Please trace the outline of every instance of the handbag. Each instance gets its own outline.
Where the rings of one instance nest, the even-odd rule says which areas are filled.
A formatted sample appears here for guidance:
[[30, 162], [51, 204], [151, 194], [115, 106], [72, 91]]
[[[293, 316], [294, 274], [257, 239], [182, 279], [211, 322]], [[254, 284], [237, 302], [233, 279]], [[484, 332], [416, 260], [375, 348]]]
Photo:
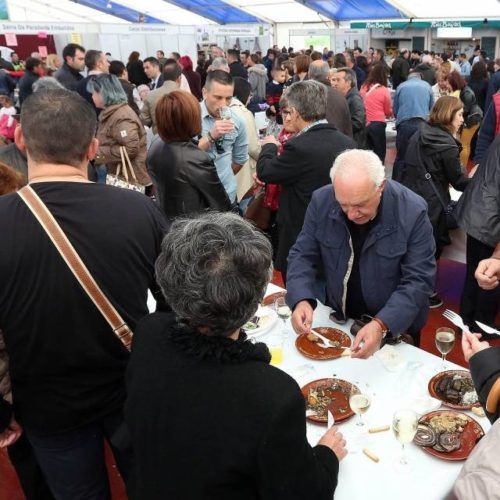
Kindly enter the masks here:
[[16, 192], [28, 207], [38, 221], [49, 237], [59, 253], [77, 280], [111, 327], [114, 333], [119, 339], [127, 350], [130, 350], [133, 333], [122, 317], [104, 294], [84, 263], [63, 231], [49, 210], [33, 189], [28, 185]]
[[270, 208], [266, 207], [264, 203], [265, 199], [265, 188], [261, 187], [254, 195], [247, 208], [245, 212], [244, 217], [254, 223], [256, 227], [264, 231], [269, 228], [271, 219], [272, 211]]
[[[116, 174], [112, 174], [108, 173], [106, 177], [106, 184], [138, 192], [145, 194], [145, 187], [138, 183], [136, 175], [125, 147], [120, 145], [120, 153], [121, 161], [116, 170]], [[128, 170], [130, 170], [131, 178], [129, 181]], [[119, 174], [123, 172], [123, 176]]]
[[449, 230], [459, 228], [458, 223], [454, 212], [457, 202], [452, 200], [448, 203], [445, 202], [434, 182], [431, 175], [426, 167], [425, 160], [422, 159], [419, 145], [416, 149], [418, 158], [417, 159], [418, 163], [422, 165], [425, 171], [424, 178], [428, 181], [431, 188], [442, 206], [446, 221], [446, 225]]

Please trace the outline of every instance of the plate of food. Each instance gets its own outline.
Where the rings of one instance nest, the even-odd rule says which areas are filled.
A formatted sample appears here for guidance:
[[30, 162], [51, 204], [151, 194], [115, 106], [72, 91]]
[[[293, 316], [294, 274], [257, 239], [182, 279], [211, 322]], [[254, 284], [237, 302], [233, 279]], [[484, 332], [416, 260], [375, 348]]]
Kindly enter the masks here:
[[311, 421], [317, 423], [327, 423], [327, 407], [333, 408], [333, 414], [336, 423], [347, 419], [354, 415], [354, 413], [349, 404], [349, 399], [351, 392], [351, 388], [354, 387], [358, 393], [360, 392], [358, 388], [349, 382], [341, 379], [333, 378], [326, 378], [313, 381], [305, 385], [301, 390], [306, 402], [306, 418]]
[[286, 291], [284, 290], [282, 291], [276, 292], [265, 297], [262, 301], [262, 305], [265, 306], [273, 306], [274, 308], [274, 304], [277, 298], [282, 297], [286, 295]]
[[267, 332], [272, 329], [278, 319], [277, 313], [272, 309], [268, 307], [262, 307], [260, 305], [254, 316], [247, 322], [242, 327], [246, 334], [250, 338], [255, 338], [259, 337]]
[[329, 339], [329, 347], [322, 347], [325, 342], [312, 332], [309, 334], [302, 334], [298, 336], [295, 343], [297, 348], [303, 355], [312, 359], [323, 360], [335, 359], [341, 357], [344, 353], [346, 349], [350, 348], [351, 344], [351, 339], [347, 334], [337, 329], [329, 327], [314, 327], [314, 331]]
[[459, 461], [467, 459], [469, 455], [479, 440], [484, 436], [484, 432], [481, 426], [474, 419], [463, 413], [452, 410], [439, 410], [425, 414], [420, 418], [418, 428], [413, 442], [422, 448], [426, 452], [438, 458], [451, 461]]
[[447, 370], [439, 373], [430, 379], [428, 385], [428, 389], [431, 396], [440, 400], [446, 406], [460, 410], [469, 410], [474, 406], [479, 406], [477, 393], [476, 393], [470, 372], [466, 370]]

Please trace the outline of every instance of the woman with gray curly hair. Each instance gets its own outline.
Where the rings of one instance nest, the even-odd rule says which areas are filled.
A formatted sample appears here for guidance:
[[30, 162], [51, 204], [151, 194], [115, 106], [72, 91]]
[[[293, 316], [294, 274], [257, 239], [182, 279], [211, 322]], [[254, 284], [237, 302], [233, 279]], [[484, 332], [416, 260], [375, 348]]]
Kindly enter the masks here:
[[306, 440], [305, 405], [299, 386], [288, 375], [269, 364], [271, 356], [265, 344], [248, 342], [241, 328], [254, 314], [264, 295], [271, 273], [272, 248], [265, 236], [237, 215], [229, 213], [208, 213], [193, 219], [176, 219], [162, 244], [162, 252], [156, 264], [157, 279], [173, 312], [153, 314], [144, 319], [136, 328], [131, 358], [127, 374], [128, 398], [126, 406], [126, 419], [132, 435], [137, 465], [137, 498], [149, 500], [167, 498], [229, 500], [263, 499], [288, 500], [310, 498], [331, 499], [337, 483], [339, 460], [345, 456], [345, 441], [333, 426], [313, 449]]

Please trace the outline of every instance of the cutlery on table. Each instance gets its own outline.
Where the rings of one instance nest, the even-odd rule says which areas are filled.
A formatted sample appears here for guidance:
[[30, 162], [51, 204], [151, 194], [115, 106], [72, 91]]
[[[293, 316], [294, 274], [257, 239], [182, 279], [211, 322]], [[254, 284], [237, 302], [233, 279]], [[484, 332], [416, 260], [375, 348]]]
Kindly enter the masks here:
[[468, 333], [471, 333], [467, 325], [465, 325], [461, 317], [456, 313], [448, 309], [443, 312], [443, 316], [455, 325], [457, 326]]
[[478, 326], [485, 332], [489, 334], [493, 334], [500, 335], [500, 331], [499, 331], [496, 329], [489, 326], [478, 321], [475, 321]]

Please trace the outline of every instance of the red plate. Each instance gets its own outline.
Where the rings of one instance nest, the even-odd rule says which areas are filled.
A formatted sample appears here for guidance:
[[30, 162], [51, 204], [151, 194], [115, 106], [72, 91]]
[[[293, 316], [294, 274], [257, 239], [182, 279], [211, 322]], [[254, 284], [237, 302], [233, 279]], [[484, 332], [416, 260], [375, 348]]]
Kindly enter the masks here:
[[282, 297], [286, 295], [286, 291], [279, 291], [281, 292], [276, 292], [272, 294], [265, 297], [264, 298], [262, 302], [262, 305], [267, 306], [272, 306], [274, 309], [274, 303], [278, 297]]
[[[309, 403], [309, 398], [311, 390], [322, 388], [326, 389], [327, 393], [326, 395], [332, 399], [329, 405], [333, 410], [333, 414], [336, 422], [342, 421], [351, 417], [355, 414], [349, 405], [349, 398], [352, 386], [354, 385], [349, 382], [341, 379], [333, 378], [326, 378], [313, 381], [305, 385], [301, 390], [306, 402], [306, 409], [312, 409]], [[305, 417], [310, 421], [317, 423], [327, 423], [327, 414], [323, 416], [311, 415]], [[355, 385], [358, 393], [361, 392]]]
[[[335, 359], [341, 357], [344, 349], [336, 348], [323, 348], [317, 345], [317, 343], [309, 341], [306, 334], [303, 334], [298, 336], [295, 343], [298, 350], [307, 357], [317, 360], [324, 360]], [[340, 342], [342, 347], [351, 347], [351, 339], [347, 334], [338, 329], [327, 327], [315, 327], [313, 329], [330, 340]]]
[[451, 461], [459, 461], [467, 459], [473, 449], [481, 437], [484, 436], [484, 431], [478, 422], [464, 413], [451, 410], [438, 410], [425, 414], [420, 418], [419, 423], [428, 423], [433, 416], [444, 414], [450, 414], [459, 415], [465, 417], [468, 421], [464, 428], [464, 430], [460, 435], [460, 439], [461, 445], [459, 449], [451, 452], [445, 452], [439, 451], [431, 447], [420, 446], [424, 451], [440, 459]]
[[480, 406], [479, 402], [473, 405], [463, 405], [452, 403], [446, 400], [445, 396], [440, 393], [436, 390], [437, 386], [444, 376], [450, 376], [459, 375], [462, 377], [467, 378], [471, 378], [470, 372], [466, 370], [447, 370], [437, 374], [429, 380], [428, 387], [429, 392], [431, 395], [433, 397], [440, 400], [444, 405], [454, 409], [461, 410], [470, 410], [474, 406]]

